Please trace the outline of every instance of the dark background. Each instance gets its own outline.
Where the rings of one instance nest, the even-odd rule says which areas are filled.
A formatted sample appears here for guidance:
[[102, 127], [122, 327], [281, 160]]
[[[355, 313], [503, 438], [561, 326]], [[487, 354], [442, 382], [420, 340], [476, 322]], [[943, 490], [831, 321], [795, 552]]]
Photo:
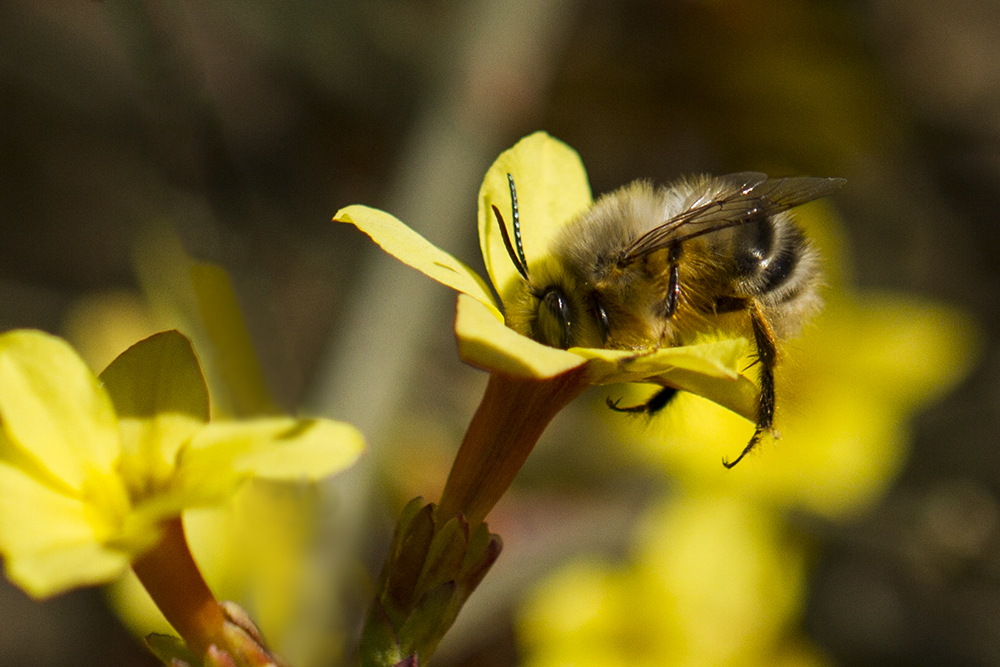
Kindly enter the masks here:
[[[985, 520], [996, 522], [1000, 482], [1000, 362], [999, 261], [1000, 223], [1000, 5], [990, 0], [911, 0], [763, 2], [560, 0], [459, 3], [428, 0], [89, 2], [2, 0], [0, 4], [0, 328], [37, 327], [62, 334], [79, 304], [102, 294], [140, 294], [133, 259], [150, 225], [172, 224], [192, 254], [226, 265], [238, 284], [272, 382], [283, 402], [358, 423], [377, 448], [392, 439], [393, 425], [422, 411], [445, 413], [443, 440], [457, 443], [483, 380], [457, 364], [450, 332], [451, 294], [382, 259], [356, 231], [329, 223], [337, 208], [359, 202], [387, 209], [475, 266], [474, 198], [483, 173], [498, 153], [534, 129], [544, 129], [580, 151], [596, 194], [642, 176], [663, 182], [681, 173], [748, 170], [846, 177], [849, 185], [835, 198], [847, 228], [856, 285], [914, 293], [961, 307], [983, 328], [982, 362], [961, 388], [915, 419], [912, 456], [890, 495], [870, 513], [822, 534], [822, 554], [814, 571], [805, 626], [813, 640], [842, 665], [1000, 665], [1000, 540], [992, 523], [976, 549], [945, 561], [919, 559], [920, 541], [908, 541], [920, 501], [959, 483]], [[0, 584], [0, 665], [152, 664], [89, 590], [37, 605], [8, 584]], [[504, 631], [466, 656], [468, 664], [511, 664], [511, 638]], [[444, 454], [428, 471], [389, 472], [420, 493], [434, 494], [448, 462]]]

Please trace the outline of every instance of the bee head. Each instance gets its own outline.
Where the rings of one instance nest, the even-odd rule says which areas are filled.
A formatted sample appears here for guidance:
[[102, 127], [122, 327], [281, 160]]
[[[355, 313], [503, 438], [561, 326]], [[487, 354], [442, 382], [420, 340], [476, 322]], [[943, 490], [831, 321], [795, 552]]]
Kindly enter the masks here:
[[507, 174], [512, 206], [513, 242], [501, 213], [496, 206], [492, 207], [508, 256], [526, 286], [526, 290], [515, 290], [523, 296], [508, 306], [506, 318], [509, 326], [543, 344], [562, 349], [578, 346], [602, 347], [607, 340], [610, 327], [606, 310], [594, 290], [580, 289], [579, 282], [555, 261], [543, 261], [540, 266], [533, 266], [530, 274], [522, 245], [516, 189], [512, 175]]
[[546, 287], [531, 290], [534, 309], [529, 335], [535, 340], [544, 344], [562, 349], [573, 347], [603, 347], [608, 340], [610, 325], [607, 311], [596, 293], [564, 273], [555, 280], [546, 283]]

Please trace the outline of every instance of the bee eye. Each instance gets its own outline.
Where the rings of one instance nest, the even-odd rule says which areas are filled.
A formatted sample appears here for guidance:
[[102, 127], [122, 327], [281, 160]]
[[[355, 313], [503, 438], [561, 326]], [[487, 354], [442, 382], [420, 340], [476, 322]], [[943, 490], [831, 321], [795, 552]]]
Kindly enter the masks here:
[[572, 325], [572, 309], [569, 301], [565, 294], [560, 288], [552, 286], [546, 289], [540, 300], [535, 326], [535, 339], [550, 346], [568, 350], [572, 343], [571, 329]]
[[595, 310], [599, 333], [601, 337], [602, 343], [606, 343], [610, 333], [610, 324], [607, 313], [601, 302], [595, 296], [594, 301]]

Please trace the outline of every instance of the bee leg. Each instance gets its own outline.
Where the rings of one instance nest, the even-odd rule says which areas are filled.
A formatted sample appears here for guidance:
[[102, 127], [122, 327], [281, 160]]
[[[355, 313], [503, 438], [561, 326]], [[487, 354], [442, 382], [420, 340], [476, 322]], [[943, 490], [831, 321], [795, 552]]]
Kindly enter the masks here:
[[727, 468], [732, 468], [750, 452], [754, 449], [765, 433], [770, 431], [773, 425], [775, 405], [774, 371], [777, 361], [777, 349], [774, 335], [758, 304], [752, 301], [749, 310], [758, 358], [760, 365], [760, 390], [757, 408], [756, 428], [749, 442], [737, 458], [732, 463], [723, 458], [723, 465]]
[[678, 244], [670, 247], [668, 253], [667, 259], [670, 265], [666, 290], [661, 307], [661, 316], [665, 319], [671, 319], [676, 312], [679, 304], [680, 295], [679, 266], [678, 262], [680, 258], [682, 246]]
[[658, 392], [651, 397], [644, 403], [637, 405], [625, 407], [619, 407], [619, 403], [620, 399], [613, 400], [609, 398], [606, 399], [607, 405], [613, 410], [619, 412], [635, 414], [643, 413], [651, 416], [659, 412], [669, 404], [679, 390], [672, 387], [662, 387]]

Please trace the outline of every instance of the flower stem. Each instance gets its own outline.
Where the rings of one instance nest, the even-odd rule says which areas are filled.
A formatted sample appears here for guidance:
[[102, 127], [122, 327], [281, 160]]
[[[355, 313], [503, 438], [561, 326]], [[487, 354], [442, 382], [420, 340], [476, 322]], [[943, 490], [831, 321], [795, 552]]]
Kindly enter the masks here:
[[225, 646], [223, 627], [225, 619], [222, 609], [210, 591], [194, 561], [185, 538], [181, 519], [177, 517], [165, 523], [164, 536], [158, 545], [133, 563], [132, 567], [139, 579], [168, 621], [187, 643], [190, 650], [199, 656], [203, 656], [210, 645]]
[[514, 377], [495, 372], [491, 375], [481, 403], [474, 416], [454, 462], [437, 510], [438, 521], [442, 523], [459, 514], [463, 515], [473, 529], [480, 524], [506, 491], [552, 418], [587, 387], [582, 369], [575, 369], [556, 377], [543, 379]]

